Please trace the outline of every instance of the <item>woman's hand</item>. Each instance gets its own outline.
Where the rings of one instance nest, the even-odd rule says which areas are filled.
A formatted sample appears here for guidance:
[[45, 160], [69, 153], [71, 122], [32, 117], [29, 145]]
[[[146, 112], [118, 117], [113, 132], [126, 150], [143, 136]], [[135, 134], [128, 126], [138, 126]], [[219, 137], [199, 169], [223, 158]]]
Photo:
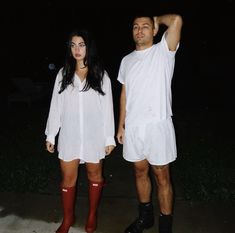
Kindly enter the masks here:
[[109, 155], [113, 150], [115, 146], [114, 145], [110, 145], [105, 147], [105, 151], [106, 155]]
[[54, 150], [54, 145], [51, 143], [47, 141], [46, 142], [46, 150], [50, 153], [54, 153], [55, 149]]

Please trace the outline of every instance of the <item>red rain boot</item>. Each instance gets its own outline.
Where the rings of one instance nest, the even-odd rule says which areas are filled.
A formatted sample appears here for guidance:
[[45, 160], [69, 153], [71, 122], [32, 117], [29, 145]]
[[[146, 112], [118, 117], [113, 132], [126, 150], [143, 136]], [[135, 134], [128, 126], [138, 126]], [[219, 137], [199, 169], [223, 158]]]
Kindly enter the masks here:
[[61, 187], [61, 193], [63, 212], [63, 219], [62, 223], [58, 229], [57, 229], [56, 233], [68, 233], [70, 227], [74, 222], [74, 211], [75, 199], [76, 187]]
[[104, 182], [94, 182], [90, 181], [89, 184], [89, 212], [85, 229], [87, 233], [92, 233], [96, 230], [97, 224], [97, 211], [100, 200], [101, 194], [104, 184]]

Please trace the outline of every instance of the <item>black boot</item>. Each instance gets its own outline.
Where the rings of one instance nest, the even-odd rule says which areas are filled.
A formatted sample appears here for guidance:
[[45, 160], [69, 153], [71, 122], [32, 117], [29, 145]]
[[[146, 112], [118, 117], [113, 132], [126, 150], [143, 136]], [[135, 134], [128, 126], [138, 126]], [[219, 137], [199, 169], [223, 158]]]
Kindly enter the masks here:
[[159, 233], [172, 233], [172, 222], [173, 216], [171, 215], [167, 215], [161, 214], [159, 217]]
[[139, 216], [131, 225], [126, 228], [125, 233], [142, 233], [144, 229], [146, 229], [151, 228], [154, 224], [154, 220], [153, 207], [151, 203], [150, 202], [148, 203], [140, 203], [139, 206]]

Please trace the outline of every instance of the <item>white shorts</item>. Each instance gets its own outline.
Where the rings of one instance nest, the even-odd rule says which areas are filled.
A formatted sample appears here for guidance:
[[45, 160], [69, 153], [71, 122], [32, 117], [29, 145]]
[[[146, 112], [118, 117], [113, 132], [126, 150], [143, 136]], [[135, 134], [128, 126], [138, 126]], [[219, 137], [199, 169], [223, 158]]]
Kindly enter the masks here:
[[131, 162], [135, 162], [140, 161], [145, 159], [152, 165], [165, 165], [175, 160], [177, 156], [176, 147], [175, 132], [172, 120], [170, 117], [169, 119], [158, 121], [160, 122], [149, 123], [144, 125], [134, 126], [126, 126], [125, 131], [125, 135], [123, 147], [123, 155], [124, 159]]

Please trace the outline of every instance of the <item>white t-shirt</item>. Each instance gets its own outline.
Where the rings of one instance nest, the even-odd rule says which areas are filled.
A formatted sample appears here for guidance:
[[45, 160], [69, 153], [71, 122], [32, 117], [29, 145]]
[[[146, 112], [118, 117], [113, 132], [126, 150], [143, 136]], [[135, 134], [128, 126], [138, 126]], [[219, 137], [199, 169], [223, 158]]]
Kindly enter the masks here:
[[62, 68], [58, 73], [55, 82], [45, 132], [46, 136], [46, 140], [54, 144], [56, 135], [59, 131], [58, 146], [59, 158], [65, 161], [70, 161], [76, 159], [80, 159], [80, 163], [89, 162], [97, 163], [101, 159], [105, 157], [105, 146], [111, 145], [115, 145], [114, 132], [114, 122], [113, 103], [111, 82], [106, 72], [104, 75], [102, 89], [106, 95], [103, 96], [91, 88], [87, 91], [81, 91], [85, 85], [85, 81], [81, 82], [79, 77], [75, 74], [74, 81], [74, 85], [69, 85], [61, 94], [57, 93], [60, 89], [62, 77]]
[[175, 54], [179, 45], [177, 47], [176, 51], [170, 51], [166, 42], [164, 33], [159, 43], [153, 45], [147, 49], [138, 51], [136, 50], [127, 55], [122, 59], [118, 75], [118, 81], [123, 84], [125, 84], [126, 92], [126, 113], [125, 126], [136, 126], [142, 124], [150, 123], [169, 118], [172, 114], [171, 103], [172, 103], [171, 84], [175, 61]]

